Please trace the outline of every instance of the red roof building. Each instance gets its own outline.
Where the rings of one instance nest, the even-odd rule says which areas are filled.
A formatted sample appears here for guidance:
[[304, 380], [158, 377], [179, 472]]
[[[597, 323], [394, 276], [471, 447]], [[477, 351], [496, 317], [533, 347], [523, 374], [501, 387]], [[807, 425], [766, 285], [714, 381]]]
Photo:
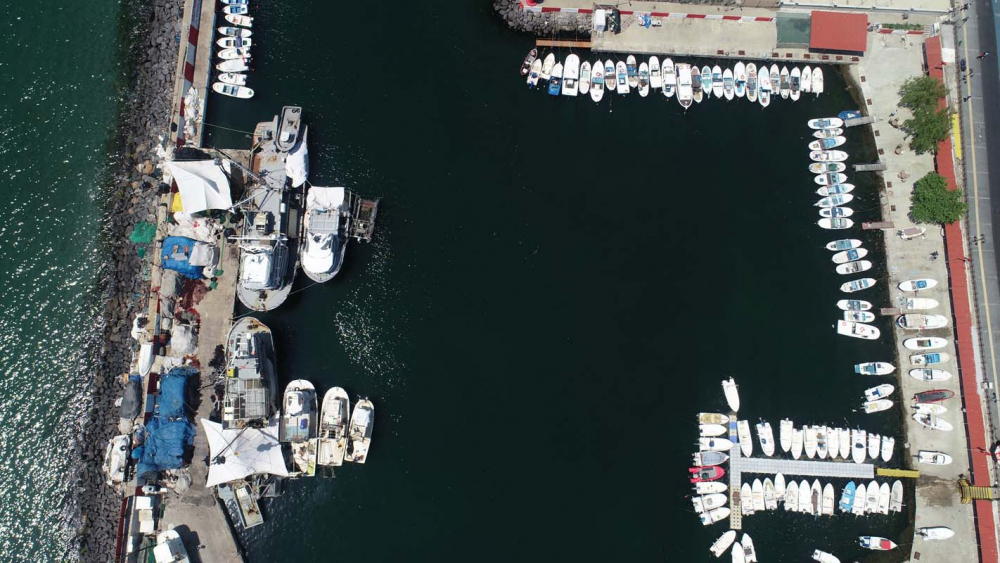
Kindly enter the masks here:
[[811, 15], [810, 50], [857, 53], [865, 53], [867, 42], [868, 15], [863, 13], [856, 13], [813, 11]]

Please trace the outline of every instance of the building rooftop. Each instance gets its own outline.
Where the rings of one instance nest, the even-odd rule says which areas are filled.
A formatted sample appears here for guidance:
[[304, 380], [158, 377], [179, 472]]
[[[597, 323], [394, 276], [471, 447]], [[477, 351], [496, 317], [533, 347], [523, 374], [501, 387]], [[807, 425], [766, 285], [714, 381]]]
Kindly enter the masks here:
[[813, 11], [811, 20], [810, 39], [810, 49], [816, 50], [861, 53], [866, 50], [867, 38], [868, 16], [862, 13], [853, 13]]

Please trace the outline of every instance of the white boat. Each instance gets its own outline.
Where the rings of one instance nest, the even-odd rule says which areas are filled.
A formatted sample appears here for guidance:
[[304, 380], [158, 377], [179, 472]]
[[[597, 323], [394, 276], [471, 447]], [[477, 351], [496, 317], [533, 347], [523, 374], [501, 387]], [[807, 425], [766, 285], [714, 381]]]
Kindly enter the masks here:
[[242, 86], [238, 86], [221, 82], [215, 82], [213, 85], [213, 91], [220, 94], [231, 97], [242, 99], [248, 99], [253, 97], [254, 93], [252, 89]]
[[223, 26], [217, 28], [220, 35], [230, 37], [250, 38], [252, 35], [252, 30], [238, 27]]
[[833, 485], [827, 482], [823, 489], [822, 511], [823, 515], [830, 516], [834, 515], [835, 499], [835, 493]]
[[772, 97], [780, 96], [780, 70], [776, 64], [772, 64], [770, 68], [769, 78], [770, 80]]
[[916, 413], [912, 415], [913, 420], [914, 420], [926, 428], [933, 430], [948, 431], [953, 430], [953, 426], [948, 422], [931, 414]]
[[638, 73], [638, 90], [641, 97], [647, 97], [650, 89], [649, 82], [649, 71], [647, 63], [645, 62], [640, 63]]
[[860, 464], [864, 462], [867, 454], [866, 441], [866, 432], [863, 430], [856, 430], [852, 429], [851, 432], [852, 450], [851, 457], [854, 462]]
[[878, 508], [878, 498], [880, 490], [879, 484], [873, 480], [868, 485], [866, 489], [866, 493], [865, 512], [870, 514], [872, 513], [876, 513]]
[[723, 452], [728, 451], [734, 446], [733, 442], [726, 438], [712, 437], [701, 437], [698, 442], [700, 451], [712, 451]]
[[859, 516], [864, 515], [867, 495], [866, 484], [862, 483], [857, 486], [854, 499], [852, 504], [851, 513], [854, 515]]
[[809, 143], [809, 149], [818, 151], [821, 150], [829, 150], [842, 145], [846, 143], [846, 137], [842, 136], [834, 136], [832, 137], [818, 139]]
[[944, 348], [948, 345], [948, 341], [946, 339], [938, 337], [918, 337], [904, 340], [903, 343], [904, 347], [910, 350], [932, 350]]
[[342, 466], [347, 449], [348, 441], [347, 437], [350, 409], [350, 400], [345, 390], [340, 387], [333, 387], [324, 394], [320, 417], [316, 464], [322, 466]]
[[723, 389], [726, 400], [731, 412], [738, 412], [740, 404], [738, 389], [734, 378], [730, 377], [729, 379], [722, 382]]
[[[881, 384], [865, 390], [864, 394], [867, 400], [872, 401], [885, 398], [892, 395], [896, 388], [891, 384]], [[722, 431], [725, 431], [724, 426]]]
[[245, 74], [235, 73], [221, 73], [218, 77], [219, 81], [226, 84], [230, 84], [238, 86], [246, 86], [247, 77]]
[[775, 476], [774, 485], [775, 495], [778, 502], [783, 502], [785, 494], [786, 488], [786, 482], [783, 474], [779, 472]]
[[730, 416], [720, 413], [698, 413], [698, 420], [699, 424], [719, 424], [724, 425], [728, 424], [730, 420]]
[[823, 197], [850, 193], [855, 189], [855, 185], [850, 183], [836, 183], [832, 185], [822, 186], [816, 190], [817, 194]]
[[855, 310], [866, 311], [872, 309], [872, 305], [870, 302], [862, 300], [845, 299], [837, 301], [837, 306], [842, 310], [854, 311]]
[[713, 95], [717, 98], [722, 98], [724, 90], [723, 79], [723, 71], [718, 65], [714, 65], [712, 69], [712, 78], [711, 82]]
[[814, 151], [809, 152], [810, 159], [816, 162], [843, 162], [847, 160], [848, 156], [846, 152], [838, 150], [830, 150], [828, 151], [824, 150]]
[[745, 420], [737, 421], [737, 436], [741, 451], [744, 457], [750, 457], [753, 451], [752, 438], [748, 421]]
[[879, 488], [879, 492], [877, 510], [878, 513], [884, 515], [888, 515], [889, 511], [889, 506], [891, 495], [891, 490], [889, 485], [887, 482], [883, 482]]
[[760, 479], [754, 479], [752, 483], [752, 493], [753, 505], [755, 512], [764, 511], [766, 507], [764, 499], [763, 484]]
[[841, 230], [851, 228], [854, 224], [853, 220], [849, 218], [821, 218], [817, 223], [821, 228], [831, 230]]
[[248, 49], [240, 48], [230, 48], [219, 51], [218, 56], [221, 60], [242, 59], [248, 60], [252, 57]]
[[542, 80], [548, 81], [551, 77], [551, 73], [553, 69], [556, 62], [555, 55], [552, 53], [548, 53], [545, 58], [544, 58], [540, 76]]
[[777, 510], [777, 499], [774, 485], [770, 478], [765, 478], [764, 483], [764, 496], [765, 508], [768, 510]]
[[318, 408], [315, 388], [308, 380], [292, 380], [286, 387], [283, 398], [281, 420], [279, 428], [279, 442], [291, 443], [292, 459], [294, 464], [300, 473], [309, 476], [315, 475]]
[[745, 480], [742, 484], [740, 491], [740, 502], [741, 514], [746, 515], [752, 514], [755, 512], [753, 504], [753, 498], [752, 489], [750, 483]]
[[677, 83], [677, 99], [679, 104], [686, 109], [692, 105], [693, 99], [693, 94], [692, 77], [690, 65], [685, 63], [679, 63], [676, 65]]
[[723, 93], [727, 101], [731, 101], [735, 96], [735, 90], [733, 74], [732, 70], [727, 67], [723, 73]]
[[915, 413], [924, 414], [941, 415], [947, 412], [947, 408], [941, 404], [933, 403], [919, 403], [911, 406]]
[[[846, 171], [846, 164], [842, 162], [828, 162], [826, 163], [814, 162], [809, 164], [809, 171], [815, 174], [840, 173]], [[819, 138], [825, 138], [828, 136], [836, 136], [844, 131], [841, 129], [829, 129], [825, 130], [818, 130], [814, 131], [813, 136]]]
[[779, 92], [783, 100], [784, 99], [789, 99], [791, 85], [790, 87], [789, 72], [787, 67], [782, 67], [779, 76]]
[[824, 88], [823, 74], [820, 67], [813, 68], [811, 80], [812, 85], [811, 92], [817, 95], [817, 96], [823, 92]]
[[854, 200], [854, 196], [850, 194], [837, 194], [839, 195], [829, 196], [821, 199], [813, 205], [817, 207], [827, 208], [841, 206]]
[[129, 459], [131, 447], [131, 440], [128, 434], [121, 434], [110, 439], [105, 449], [102, 470], [106, 478], [106, 484], [119, 490], [119, 487], [125, 483], [126, 479], [126, 470], [129, 463]]
[[708, 451], [701, 451], [693, 454], [693, 459], [694, 465], [700, 467], [720, 465], [729, 460], [729, 455], [722, 452]]
[[[832, 118], [820, 118], [809, 120], [807, 123], [810, 128], [816, 130], [838, 128], [842, 128], [844, 124], [843, 120], [839, 118], [834, 117]], [[815, 77], [815, 70], [814, 75]]]
[[779, 441], [782, 451], [787, 453], [791, 450], [792, 436], [794, 428], [793, 421], [789, 419], [784, 419], [780, 421], [779, 430]]
[[542, 60], [536, 58], [533, 62], [530, 68], [530, 71], [526, 79], [527, 84], [530, 89], [534, 89], [537, 85], [541, 77]]
[[849, 481], [843, 490], [839, 501], [838, 506], [841, 512], [850, 512], [856, 492], [856, 486], [854, 481]]
[[954, 537], [954, 531], [947, 527], [941, 526], [937, 526], [933, 527], [923, 527], [918, 529], [915, 535], [927, 541], [944, 540]]
[[903, 494], [904, 494], [902, 482], [899, 480], [895, 480], [891, 488], [890, 505], [890, 512], [898, 513], [902, 511]]
[[700, 516], [702, 524], [707, 526], [725, 519], [729, 517], [731, 510], [727, 507], [720, 508], [717, 508], [701, 514]]
[[369, 451], [374, 421], [374, 405], [369, 399], [365, 398], [358, 401], [353, 410], [351, 417], [349, 431], [349, 447], [344, 460], [360, 464], [365, 464]]
[[759, 441], [763, 452], [768, 456], [773, 456], [775, 448], [772, 429], [769, 423], [765, 421], [761, 421], [756, 426]]
[[558, 61], [552, 69], [547, 90], [548, 95], [559, 96], [563, 85], [563, 79], [564, 65]]
[[810, 513], [817, 516], [822, 515], [823, 489], [818, 479], [815, 479], [810, 490]]
[[919, 279], [909, 280], [899, 283], [897, 287], [901, 290], [908, 292], [915, 292], [930, 289], [936, 287], [938, 283], [936, 280], [928, 278], [923, 278]]
[[804, 450], [808, 459], [813, 459], [816, 455], [818, 442], [817, 437], [817, 429], [813, 426], [804, 426]]
[[882, 436], [881, 443], [881, 457], [883, 462], [889, 462], [893, 454], [895, 441], [894, 438], [887, 436]]
[[840, 239], [832, 241], [826, 245], [826, 248], [831, 251], [839, 251], [853, 249], [861, 247], [862, 241], [858, 239]]
[[747, 82], [746, 87], [746, 98], [752, 103], [756, 103], [757, 101], [759, 87], [757, 77], [757, 68], [755, 64], [751, 62], [746, 65]]
[[700, 513], [724, 506], [727, 504], [728, 498], [726, 495], [717, 493], [716, 494], [712, 494], [693, 497], [692, 502], [695, 512]]
[[732, 563], [747, 563], [745, 557], [745, 553], [741, 544], [737, 543], [732, 549], [731, 553]]
[[152, 557], [144, 556], [140, 559], [147, 562], [150, 558], [157, 563], [189, 563], [190, 559], [185, 547], [183, 540], [180, 535], [175, 529], [171, 528], [164, 531], [156, 535], [156, 545], [152, 547], [151, 552]]
[[[873, 266], [872, 262], [865, 260], [861, 260], [859, 261], [851, 262], [846, 264], [838, 265], [834, 270], [839, 274], [844, 275], [848, 275], [863, 272], [871, 269]], [[869, 320], [864, 322], [870, 322]]]
[[926, 368], [918, 368], [909, 370], [910, 377], [922, 381], [945, 381], [952, 378], [952, 374], [946, 370]]
[[735, 96], [742, 98], [745, 96], [747, 79], [746, 74], [746, 68], [743, 62], [739, 60], [734, 67], [733, 73], [734, 89]]
[[836, 428], [831, 427], [827, 429], [827, 443], [828, 455], [831, 459], [835, 459], [838, 457], [840, 449], [839, 434]]
[[231, 14], [225, 15], [225, 20], [230, 23], [236, 26], [244, 27], [248, 28], [252, 28], [253, 24], [253, 18], [245, 15]]
[[705, 95], [702, 87], [701, 78], [701, 73], [699, 67], [695, 66], [691, 66], [692, 92], [693, 98], [696, 103], [701, 103], [703, 100]]
[[590, 90], [592, 82], [592, 71], [590, 61], [584, 61], [581, 65], [580, 69], [579, 88], [579, 95], [587, 95]]
[[817, 549], [818, 550], [814, 550], [812, 557], [815, 561], [822, 563], [840, 563], [839, 558], [827, 552], [822, 551]]
[[893, 403], [891, 400], [883, 399], [872, 401], [867, 401], [862, 404], [863, 409], [866, 414], [871, 414], [887, 410], [892, 407]]
[[726, 492], [729, 489], [725, 483], [717, 481], [710, 482], [699, 482], [694, 484], [694, 489], [697, 494], [701, 495], [705, 494], [722, 493]]
[[707, 98], [711, 97], [713, 89], [713, 80], [712, 69], [706, 65], [701, 68], [701, 85], [703, 93]]
[[252, 45], [252, 40], [248, 37], [239, 36], [241, 37], [222, 37], [216, 41], [217, 46], [223, 49], [238, 48], [250, 48]]
[[811, 92], [812, 85], [811, 82], [812, 71], [810, 66], [806, 65], [801, 71], [800, 80], [800, 91], [807, 93]]
[[784, 510], [792, 512], [798, 512], [798, 484], [793, 480], [787, 485], [784, 503]]
[[711, 553], [716, 557], [719, 557], [728, 550], [735, 540], [737, 536], [737, 532], [734, 530], [729, 530], [723, 534], [714, 542], [710, 548]]
[[630, 91], [630, 87], [628, 81], [627, 67], [625, 62], [619, 60], [616, 65], [617, 85], [617, 92], [622, 95], [627, 95]]
[[951, 456], [942, 452], [925, 450], [918, 451], [917, 459], [919, 463], [935, 465], [947, 465], [951, 464], [953, 460]]
[[874, 340], [880, 338], [880, 330], [873, 326], [857, 322], [842, 320], [837, 320], [837, 333], [843, 335], [861, 339]]
[[792, 101], [796, 101], [800, 98], [801, 88], [801, 72], [798, 67], [794, 67], [789, 74], [789, 95]]
[[636, 58], [632, 55], [628, 55], [626, 61], [626, 69], [629, 89], [634, 89], [638, 88], [638, 67]]
[[605, 77], [603, 64], [598, 60], [592, 67], [591, 82], [589, 92], [590, 97], [595, 103], [600, 102], [603, 97], [605, 89]]
[[617, 84], [616, 67], [614, 63], [610, 58], [605, 62], [604, 71], [604, 79], [605, 89], [609, 92], [617, 92]]
[[802, 513], [809, 513], [812, 511], [811, 500], [811, 486], [805, 479], [799, 482], [798, 491], [798, 510]]
[[662, 89], [662, 79], [660, 63], [657, 56], [651, 56], [648, 63], [650, 87], [655, 90], [655, 89]]
[[148, 342], [140, 345], [136, 362], [138, 374], [144, 377], [149, 373], [155, 360], [155, 356], [153, 353], [153, 344]]
[[816, 454], [819, 459], [826, 459], [828, 454], [827, 431], [827, 427], [823, 426], [815, 426], [816, 432]]
[[311, 186], [308, 191], [303, 224], [304, 234], [304, 246], [300, 255], [300, 264], [303, 271], [313, 281], [320, 283], [328, 281], [338, 274], [344, 260], [349, 236], [350, 216], [347, 190], [342, 187], [327, 187]]
[[664, 58], [661, 69], [662, 73], [662, 92], [665, 97], [669, 98], [673, 97], [676, 91], [677, 78], [676, 71], [673, 61], [669, 58]]
[[814, 176], [814, 183], [822, 187], [826, 187], [839, 184], [846, 182], [847, 178], [846, 174], [842, 173], [830, 172], [832, 173], [825, 173]]
[[248, 5], [228, 5], [222, 8], [223, 13], [227, 15], [245, 15], [249, 13]]
[[818, 213], [821, 217], [834, 218], [845, 218], [853, 215], [853, 209], [846, 207], [838, 207], [823, 208], [819, 209]]
[[215, 68], [220, 71], [226, 73], [246, 72], [249, 68], [248, 62], [241, 59], [231, 59], [219, 63], [215, 65]]
[[803, 451], [804, 439], [804, 432], [799, 429], [793, 429], [792, 433], [791, 452], [794, 459], [799, 459]]
[[833, 255], [830, 259], [836, 264], [842, 264], [861, 259], [868, 255], [869, 251], [866, 249], [858, 247], [838, 252]]
[[714, 437], [723, 435], [727, 433], [728, 429], [724, 426], [720, 424], [699, 424], [699, 432], [702, 437]]
[[845, 460], [850, 459], [851, 455], [851, 438], [849, 430], [845, 428], [838, 428], [839, 452], [841, 458]]
[[886, 362], [865, 362], [867, 363], [855, 364], [854, 369], [855, 373], [866, 375], [880, 375], [878, 376], [889, 375], [895, 371], [895, 367], [893, 364]]
[[744, 533], [741, 539], [741, 544], [744, 551], [746, 563], [757, 563], [758, 561], [754, 545], [752, 539], [748, 534]]
[[927, 229], [923, 227], [910, 227], [906, 228], [897, 230], [897, 235], [903, 240], [910, 240], [924, 235]]
[[840, 288], [842, 292], [850, 293], [860, 291], [872, 287], [876, 284], [876, 280], [873, 278], [862, 278], [842, 284]]
[[912, 364], [922, 366], [944, 363], [950, 360], [950, 355], [941, 351], [940, 353], [918, 354], [909, 356], [909, 359]]
[[928, 330], [946, 327], [948, 323], [947, 317], [940, 315], [908, 314], [904, 314], [897, 319], [897, 326], [904, 330]]
[[772, 83], [770, 79], [769, 72], [766, 66], [762, 66], [758, 71], [758, 98], [761, 106], [765, 108], [769, 105], [773, 90]]
[[562, 95], [573, 97], [577, 96], [579, 92], [579, 84], [580, 62], [579, 58], [576, 54], [571, 54], [566, 57], [563, 67], [563, 76]]

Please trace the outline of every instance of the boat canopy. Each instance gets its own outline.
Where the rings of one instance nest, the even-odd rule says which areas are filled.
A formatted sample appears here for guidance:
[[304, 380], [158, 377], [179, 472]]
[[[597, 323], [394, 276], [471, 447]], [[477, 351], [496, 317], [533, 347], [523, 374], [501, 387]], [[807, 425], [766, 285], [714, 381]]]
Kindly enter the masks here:
[[370, 412], [366, 409], [357, 409], [354, 414], [353, 418], [352, 423], [361, 426], [367, 426], [369, 422], [370, 418]]
[[193, 444], [196, 428], [188, 421], [185, 410], [186, 387], [190, 376], [197, 374], [197, 370], [191, 367], [175, 367], [160, 379], [160, 392], [156, 399], [154, 414], [146, 426], [142, 445], [133, 450], [132, 457], [138, 459], [137, 477], [148, 473], [183, 467], [185, 449]]
[[233, 204], [231, 197], [229, 180], [219, 165], [213, 160], [194, 160], [192, 161], [168, 161], [167, 166], [177, 185], [185, 213], [196, 213], [211, 209], [229, 209]]
[[308, 156], [307, 139], [308, 129], [307, 127], [300, 140], [289, 153], [286, 159], [286, 174], [291, 181], [292, 188], [296, 188], [304, 184], [308, 176]]
[[208, 487], [241, 479], [256, 474], [267, 474], [279, 476], [288, 476], [278, 437], [278, 417], [274, 416], [265, 428], [222, 429], [222, 425], [202, 418], [201, 422], [208, 440], [211, 460], [206, 485]]

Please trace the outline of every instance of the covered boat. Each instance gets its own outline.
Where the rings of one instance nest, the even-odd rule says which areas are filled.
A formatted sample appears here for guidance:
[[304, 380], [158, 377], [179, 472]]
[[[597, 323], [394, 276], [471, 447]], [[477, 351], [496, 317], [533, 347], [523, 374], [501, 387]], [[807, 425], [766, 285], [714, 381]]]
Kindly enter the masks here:
[[547, 81], [551, 78], [551, 74], [554, 67], [556, 61], [554, 53], [548, 53], [544, 59], [543, 62], [540, 75], [541, 79]]
[[891, 488], [890, 506], [889, 507], [890, 512], [898, 513], [902, 511], [903, 495], [903, 486], [901, 481], [897, 479], [894, 482]]
[[811, 80], [812, 86], [812, 92], [817, 96], [823, 92], [824, 88], [824, 84], [823, 75], [822, 71], [820, 67], [813, 68]]
[[918, 403], [934, 403], [943, 401], [954, 397], [955, 393], [952, 391], [945, 389], [937, 389], [916, 393], [913, 397], [914, 401]]
[[895, 442], [894, 438], [887, 436], [883, 435], [881, 439], [881, 457], [882, 461], [888, 463], [893, 455]]
[[826, 483], [823, 490], [822, 515], [831, 516], [834, 514], [835, 498], [835, 492], [832, 484]]
[[698, 422], [701, 424], [727, 424], [730, 420], [730, 416], [720, 413], [698, 413]]
[[705, 494], [722, 493], [726, 492], [728, 488], [726, 484], [721, 482], [700, 482], [694, 484], [694, 489], [697, 494], [701, 495]]
[[858, 484], [851, 510], [851, 514], [859, 516], [864, 515], [867, 495], [867, 486], [863, 483]]
[[699, 432], [702, 437], [713, 437], [720, 436], [727, 433], [728, 429], [724, 426], [720, 424], [699, 424]]
[[791, 452], [794, 459], [799, 459], [802, 453], [804, 444], [804, 434], [803, 430], [793, 428], [792, 433]]
[[302, 271], [312, 280], [320, 283], [328, 281], [338, 274], [343, 262], [349, 237], [350, 215], [348, 204], [350, 193], [343, 187], [321, 187], [313, 186], [308, 191], [304, 224], [304, 248], [300, 256]]

